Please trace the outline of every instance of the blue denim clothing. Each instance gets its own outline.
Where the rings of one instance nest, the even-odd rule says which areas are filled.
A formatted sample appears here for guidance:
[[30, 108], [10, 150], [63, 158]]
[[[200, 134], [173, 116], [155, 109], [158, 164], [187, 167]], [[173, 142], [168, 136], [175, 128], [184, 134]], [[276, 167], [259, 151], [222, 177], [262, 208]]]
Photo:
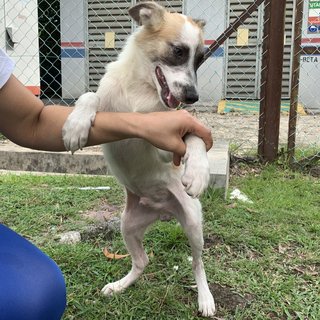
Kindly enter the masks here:
[[4, 225], [0, 224], [0, 320], [60, 320], [66, 305], [66, 288], [63, 276], [59, 268], [56, 263], [31, 243]]

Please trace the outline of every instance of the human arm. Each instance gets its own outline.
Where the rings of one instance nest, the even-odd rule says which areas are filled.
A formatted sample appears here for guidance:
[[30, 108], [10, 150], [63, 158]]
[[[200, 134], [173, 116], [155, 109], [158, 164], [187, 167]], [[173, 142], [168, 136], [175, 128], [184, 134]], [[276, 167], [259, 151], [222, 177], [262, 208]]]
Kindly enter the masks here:
[[[31, 148], [49, 151], [64, 151], [65, 149], [62, 138], [62, 128], [69, 114], [72, 112], [73, 108], [61, 106], [44, 106], [42, 101], [38, 99], [30, 92], [12, 75], [7, 82], [0, 90], [0, 130], [7, 138], [20, 145]], [[208, 150], [212, 145], [212, 140], [210, 131], [202, 125], [194, 118], [185, 111], [173, 111], [167, 112], [145, 114], [133, 113], [114, 113], [98, 112], [90, 131], [87, 145], [94, 145], [128, 138], [137, 137], [143, 138], [158, 147], [175, 153], [175, 162], [177, 165], [179, 157], [183, 156], [185, 149], [183, 138], [186, 133], [193, 133], [201, 137], [205, 142]]]

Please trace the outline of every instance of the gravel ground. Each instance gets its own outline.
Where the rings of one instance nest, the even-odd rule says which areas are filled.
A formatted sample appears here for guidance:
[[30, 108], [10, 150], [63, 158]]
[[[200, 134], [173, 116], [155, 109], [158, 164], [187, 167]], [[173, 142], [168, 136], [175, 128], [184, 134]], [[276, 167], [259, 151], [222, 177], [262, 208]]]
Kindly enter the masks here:
[[[257, 150], [258, 140], [259, 115], [247, 115], [234, 113], [230, 113], [222, 115], [212, 112], [192, 112], [205, 124], [212, 129], [214, 139], [221, 139], [229, 141], [231, 146], [241, 152], [248, 150]], [[310, 148], [318, 148], [320, 151], [320, 115], [298, 116], [296, 140], [297, 148], [305, 149]], [[288, 137], [288, 121], [289, 119], [287, 115], [281, 115], [280, 130], [280, 144], [285, 145], [287, 144]]]

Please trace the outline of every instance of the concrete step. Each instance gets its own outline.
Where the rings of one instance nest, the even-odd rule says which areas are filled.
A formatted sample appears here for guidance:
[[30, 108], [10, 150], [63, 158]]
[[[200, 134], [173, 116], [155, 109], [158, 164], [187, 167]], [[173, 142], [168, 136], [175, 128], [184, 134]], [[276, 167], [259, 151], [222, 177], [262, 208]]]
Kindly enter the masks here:
[[79, 151], [73, 155], [67, 152], [51, 152], [39, 151], [21, 147], [7, 141], [0, 144], [0, 169], [15, 171], [47, 172], [75, 174], [94, 174], [99, 175], [106, 174], [107, 169], [100, 146], [92, 147]]
[[230, 157], [229, 150], [229, 143], [224, 140], [218, 140], [214, 142], [214, 146], [210, 149], [208, 153], [208, 157], [210, 169], [210, 186], [216, 189], [224, 189], [224, 196], [226, 199], [229, 182]]
[[[54, 173], [79, 174], [87, 174], [100, 175], [109, 174], [100, 146], [90, 147], [78, 151], [73, 155], [66, 152], [51, 152], [37, 151], [18, 146], [8, 141], [0, 142], [0, 170], [19, 171], [41, 172]], [[221, 188], [227, 190], [229, 179], [229, 144], [225, 141], [216, 141], [213, 147], [208, 153], [210, 168], [210, 185], [215, 188]]]

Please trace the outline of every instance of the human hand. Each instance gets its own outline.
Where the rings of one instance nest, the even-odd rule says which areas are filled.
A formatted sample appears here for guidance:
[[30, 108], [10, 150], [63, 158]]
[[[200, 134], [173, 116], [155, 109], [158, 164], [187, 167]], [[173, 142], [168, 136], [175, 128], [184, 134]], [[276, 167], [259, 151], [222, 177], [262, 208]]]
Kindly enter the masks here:
[[173, 152], [174, 156], [173, 161], [175, 165], [179, 165], [186, 151], [186, 146], [183, 138], [188, 133], [193, 134], [199, 137], [205, 142], [207, 152], [212, 147], [213, 143], [210, 129], [206, 127], [198, 120], [185, 110], [177, 110], [179, 111], [157, 112], [143, 114], [144, 120], [141, 128], [142, 130], [141, 137], [145, 139], [158, 148]]

